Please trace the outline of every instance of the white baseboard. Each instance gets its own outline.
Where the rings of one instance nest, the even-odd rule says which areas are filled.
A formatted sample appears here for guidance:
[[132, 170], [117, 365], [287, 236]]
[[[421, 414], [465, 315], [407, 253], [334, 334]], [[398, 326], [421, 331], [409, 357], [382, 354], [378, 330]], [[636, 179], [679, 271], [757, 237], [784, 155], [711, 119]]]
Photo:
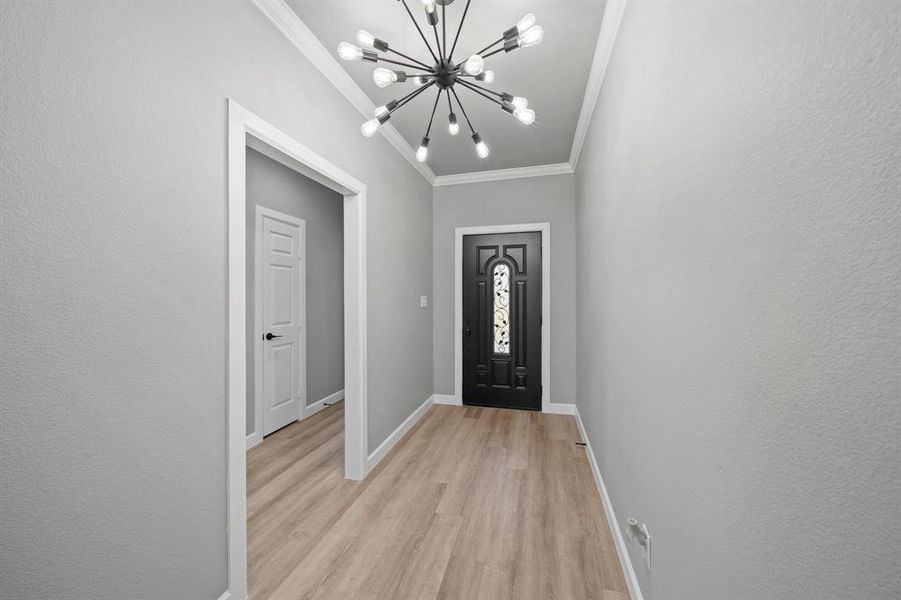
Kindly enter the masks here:
[[368, 456], [367, 463], [367, 474], [377, 465], [404, 436], [418, 421], [427, 411], [432, 404], [434, 396], [431, 396], [410, 415]]
[[576, 414], [576, 407], [574, 404], [556, 403], [551, 403], [547, 405], [547, 407], [543, 408], [542, 412], [549, 414], [574, 415]]
[[344, 399], [346, 390], [342, 389], [314, 403], [305, 407], [304, 412], [304, 418], [311, 416], [324, 409], [326, 404], [333, 404]]
[[462, 406], [462, 401], [453, 395], [437, 394], [432, 395], [434, 405], [435, 404], [461, 406]]
[[594, 475], [597, 487], [601, 496], [608, 523], [624, 575], [631, 599], [636, 600], [643, 600], [643, 596], [641, 591], [620, 529], [596, 459], [577, 407], [573, 405], [564, 406], [574, 406], [574, 412], [581, 437], [585, 445], [586, 453]]
[[[551, 403], [541, 411], [549, 414], [576, 415], [576, 406], [573, 404], [555, 403]], [[453, 395], [433, 394], [433, 404], [462, 406], [462, 400]]]
[[[344, 399], [345, 393], [344, 388], [308, 406], [303, 407], [303, 415], [299, 421], [315, 414], [326, 407], [325, 404], [332, 404]], [[263, 437], [256, 431], [246, 436], [246, 449], [252, 448], [263, 441]]]
[[256, 432], [250, 433], [252, 434], [247, 434], [246, 439], [246, 449], [250, 449], [262, 442], [262, 436]]
[[[576, 406], [573, 404], [555, 403], [551, 403], [541, 411], [548, 414], [553, 414], [572, 415], [576, 414]], [[435, 394], [432, 396], [434, 404], [462, 406], [462, 400], [453, 395]]]

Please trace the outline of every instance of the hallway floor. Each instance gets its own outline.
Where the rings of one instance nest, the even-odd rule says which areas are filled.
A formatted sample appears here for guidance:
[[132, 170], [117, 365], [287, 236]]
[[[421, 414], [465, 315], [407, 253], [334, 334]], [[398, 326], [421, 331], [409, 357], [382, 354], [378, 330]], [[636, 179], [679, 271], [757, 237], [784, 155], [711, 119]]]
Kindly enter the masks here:
[[573, 417], [477, 407], [434, 406], [363, 482], [343, 480], [343, 403], [338, 404], [277, 432], [248, 452], [248, 571], [251, 600], [282, 599], [406, 599], [629, 600], [627, 591], [593, 476]]

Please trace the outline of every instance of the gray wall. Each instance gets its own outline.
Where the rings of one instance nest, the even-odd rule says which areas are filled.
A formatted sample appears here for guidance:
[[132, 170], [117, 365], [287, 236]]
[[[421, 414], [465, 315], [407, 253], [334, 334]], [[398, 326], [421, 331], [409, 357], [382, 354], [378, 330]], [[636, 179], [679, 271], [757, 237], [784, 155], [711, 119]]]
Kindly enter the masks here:
[[901, 260], [899, 208], [901, 94], [898, 2], [861, 3], [629, 2], [577, 173], [579, 406], [621, 524], [632, 514], [649, 524], [654, 541], [653, 573], [645, 571], [637, 545], [630, 548], [647, 600], [849, 599], [886, 600], [901, 597], [901, 458], [898, 441], [901, 388]]
[[381, 136], [366, 140], [358, 132], [363, 118], [250, 2], [4, 2], [0, 3], [0, 224], [2, 310], [0, 317], [0, 598], [218, 598], [226, 587], [225, 505], [226, 261], [226, 97], [233, 98], [368, 185], [369, 445], [374, 448], [432, 393], [432, 337], [431, 311], [418, 308], [418, 297], [431, 289], [432, 189]]
[[247, 434], [254, 430], [255, 404], [255, 322], [254, 281], [256, 265], [255, 229], [256, 205], [268, 208], [303, 219], [306, 224], [306, 404], [311, 405], [344, 388], [343, 244], [343, 196], [338, 193], [249, 148], [246, 153], [247, 241], [247, 365]]
[[434, 191], [433, 225], [434, 285], [434, 389], [436, 394], [454, 395], [454, 233], [456, 227], [544, 222], [551, 223], [551, 331], [550, 335], [551, 361], [551, 402], [573, 403], [575, 399], [575, 298], [574, 263], [575, 255], [574, 196], [574, 175], [557, 175], [543, 177], [437, 187]]

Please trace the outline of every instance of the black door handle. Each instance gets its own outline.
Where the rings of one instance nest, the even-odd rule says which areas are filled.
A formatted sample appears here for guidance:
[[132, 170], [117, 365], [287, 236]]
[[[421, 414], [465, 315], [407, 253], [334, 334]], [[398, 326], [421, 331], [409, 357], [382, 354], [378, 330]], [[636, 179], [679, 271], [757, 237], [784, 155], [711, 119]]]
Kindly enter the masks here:
[[281, 335], [274, 335], [270, 332], [263, 337], [268, 341], [270, 341], [275, 338], [284, 337]]
[[467, 336], [471, 335], [472, 331], [470, 328], [465, 328], [464, 331], [464, 335]]

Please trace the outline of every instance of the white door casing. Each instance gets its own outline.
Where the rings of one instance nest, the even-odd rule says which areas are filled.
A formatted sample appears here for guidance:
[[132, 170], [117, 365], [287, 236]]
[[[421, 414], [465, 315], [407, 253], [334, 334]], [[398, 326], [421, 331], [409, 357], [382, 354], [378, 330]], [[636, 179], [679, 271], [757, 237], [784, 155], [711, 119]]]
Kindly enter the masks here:
[[247, 599], [246, 472], [246, 447], [250, 439], [246, 432], [247, 367], [246, 192], [246, 148], [250, 147], [337, 192], [344, 197], [344, 253], [345, 393], [344, 444], [345, 478], [362, 480], [370, 470], [368, 447], [367, 272], [367, 188], [365, 184], [273, 125], [245, 108], [233, 99], [228, 99], [228, 165], [227, 279], [228, 315], [227, 321], [226, 436], [227, 555], [228, 587], [222, 598]]
[[462, 404], [462, 392], [463, 370], [462, 363], [463, 297], [462, 289], [463, 285], [462, 265], [463, 261], [463, 236], [468, 235], [494, 234], [532, 231], [539, 231], [542, 236], [542, 291], [541, 295], [542, 315], [541, 337], [543, 341], [541, 352], [542, 412], [557, 414], [575, 414], [575, 404], [552, 402], [551, 370], [551, 328], [552, 318], [550, 299], [551, 286], [553, 275], [551, 267], [551, 247], [550, 222], [536, 223], [455, 227], [455, 262], [454, 271], [455, 275], [454, 310], [455, 314], [454, 329], [454, 362], [455, 396], [445, 398], [444, 403]]
[[255, 300], [257, 316], [256, 340], [258, 361], [256, 367], [256, 415], [261, 417], [261, 434], [266, 435], [302, 417], [306, 394], [305, 373], [305, 222], [301, 219], [256, 206], [256, 250], [258, 273]]

